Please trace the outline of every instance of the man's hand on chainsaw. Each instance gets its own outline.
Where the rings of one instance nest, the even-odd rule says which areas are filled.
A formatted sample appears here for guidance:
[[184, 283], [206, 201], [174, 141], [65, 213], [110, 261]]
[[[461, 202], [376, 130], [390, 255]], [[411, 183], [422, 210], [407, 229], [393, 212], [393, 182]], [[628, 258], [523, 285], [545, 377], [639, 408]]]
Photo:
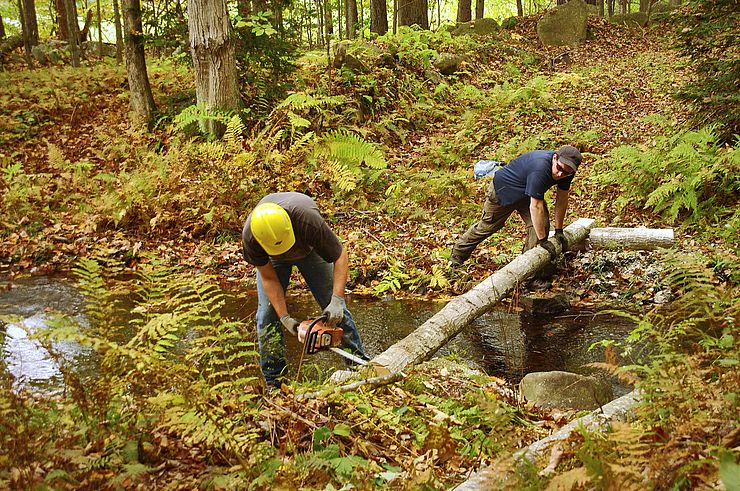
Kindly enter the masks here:
[[331, 325], [336, 325], [340, 323], [344, 317], [345, 301], [343, 298], [336, 295], [332, 295], [331, 301], [323, 311], [323, 315], [325, 315], [327, 319], [327, 323]]
[[288, 314], [287, 313], [281, 317], [280, 321], [288, 332], [294, 336], [297, 336], [297, 329], [299, 322]]

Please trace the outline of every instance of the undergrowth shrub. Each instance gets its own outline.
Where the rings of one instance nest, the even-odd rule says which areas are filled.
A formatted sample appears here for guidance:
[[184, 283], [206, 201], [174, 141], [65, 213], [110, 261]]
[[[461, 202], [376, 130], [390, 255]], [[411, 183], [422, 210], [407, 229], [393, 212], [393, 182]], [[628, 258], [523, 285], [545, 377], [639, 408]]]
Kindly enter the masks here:
[[613, 487], [691, 489], [720, 481], [730, 490], [739, 469], [736, 452], [738, 397], [736, 391], [740, 368], [740, 345], [737, 338], [737, 320], [740, 315], [737, 283], [720, 283], [704, 258], [675, 252], [667, 258], [668, 281], [675, 299], [669, 307], [657, 307], [642, 317], [623, 314], [633, 319], [637, 324], [620, 353], [635, 363], [619, 368], [613, 364], [608, 369], [626, 380], [636, 381], [643, 398], [632, 424], [614, 423], [606, 434], [581, 430], [577, 450], [568, 456], [572, 468], [554, 477], [550, 482], [551, 487], [595, 485], [601, 488]]
[[727, 218], [736, 215], [737, 194], [740, 190], [740, 154], [735, 146], [726, 146], [719, 142], [715, 126], [709, 126], [697, 131], [683, 131], [667, 136], [658, 137], [652, 146], [620, 146], [611, 151], [607, 157], [598, 163], [592, 178], [598, 185], [619, 185], [620, 193], [614, 204], [620, 209], [630, 204], [657, 212], [674, 222], [680, 219], [695, 223], [703, 222], [723, 226]]

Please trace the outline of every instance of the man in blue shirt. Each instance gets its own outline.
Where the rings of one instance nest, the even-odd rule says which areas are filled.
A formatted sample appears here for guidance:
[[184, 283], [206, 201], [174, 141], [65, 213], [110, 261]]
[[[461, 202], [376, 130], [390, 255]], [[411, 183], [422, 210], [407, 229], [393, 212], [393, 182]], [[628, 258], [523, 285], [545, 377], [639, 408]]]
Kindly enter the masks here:
[[556, 254], [554, 246], [548, 242], [549, 228], [549, 214], [544, 198], [545, 191], [557, 184], [554, 222], [555, 226], [555, 236], [565, 248], [566, 242], [563, 230], [563, 223], [567, 208], [570, 186], [574, 176], [582, 160], [581, 152], [573, 146], [566, 145], [555, 151], [538, 150], [526, 153], [515, 159], [496, 172], [487, 193], [481, 219], [458, 238], [452, 250], [450, 261], [452, 267], [459, 266], [468, 259], [478, 244], [503, 227], [506, 221], [513, 212], [517, 211], [526, 225], [528, 236], [524, 247], [525, 251], [538, 245], [548, 251], [554, 260]]

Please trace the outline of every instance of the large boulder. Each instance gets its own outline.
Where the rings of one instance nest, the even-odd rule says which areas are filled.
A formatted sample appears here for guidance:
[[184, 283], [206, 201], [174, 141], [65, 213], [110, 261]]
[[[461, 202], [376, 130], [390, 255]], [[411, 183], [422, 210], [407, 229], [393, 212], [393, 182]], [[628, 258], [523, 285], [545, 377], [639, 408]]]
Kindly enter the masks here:
[[477, 34], [482, 35], [491, 34], [495, 32], [500, 28], [496, 20], [491, 18], [482, 18], [476, 20], [473, 27], [473, 31]]
[[438, 59], [434, 62], [434, 66], [441, 74], [446, 75], [452, 75], [458, 70], [459, 66], [463, 60], [463, 57], [461, 56], [449, 53], [440, 53]]
[[582, 0], [570, 0], [570, 1], [547, 12], [540, 20], [537, 24], [537, 33], [539, 38], [543, 45], [558, 46], [570, 46], [579, 44], [586, 39], [588, 11], [587, 4]]
[[622, 14], [618, 14], [611, 17], [610, 21], [615, 24], [623, 24], [629, 27], [635, 28], [639, 27], [643, 27], [647, 25], [648, 21], [647, 13], [643, 12], [634, 12], [632, 13]]
[[521, 394], [527, 401], [544, 408], [556, 408], [582, 410], [593, 410], [613, 400], [613, 392], [611, 386], [595, 378], [562, 371], [552, 371], [550, 372], [535, 372], [527, 374], [520, 382], [520, 388]]

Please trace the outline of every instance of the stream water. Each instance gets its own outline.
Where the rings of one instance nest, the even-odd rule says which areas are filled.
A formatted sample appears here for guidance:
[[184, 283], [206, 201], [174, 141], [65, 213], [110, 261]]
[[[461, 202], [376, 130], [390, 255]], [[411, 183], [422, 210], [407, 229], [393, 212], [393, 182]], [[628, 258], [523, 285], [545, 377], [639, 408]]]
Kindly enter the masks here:
[[[593, 343], [606, 339], [623, 340], [633, 327], [626, 319], [583, 311], [570, 311], [560, 315], [539, 317], [510, 313], [501, 307], [483, 315], [468, 326], [439, 351], [439, 355], [454, 355], [472, 367], [517, 383], [525, 373], [537, 371], [562, 370], [586, 374], [593, 372], [584, 365], [593, 361], [603, 361], [600, 350], [588, 350]], [[67, 278], [30, 277], [15, 280], [0, 292], [0, 356], [16, 381], [16, 385], [46, 392], [60, 389], [63, 385], [57, 363], [39, 343], [29, 338], [27, 334], [46, 327], [52, 312], [62, 312], [75, 317], [84, 323], [83, 298]], [[372, 357], [380, 353], [411, 332], [443, 307], [443, 302], [411, 300], [381, 300], [349, 296], [348, 305], [355, 318], [368, 354]], [[254, 331], [255, 291], [235, 292], [224, 307], [224, 316], [245, 320]], [[56, 350], [83, 375], [95, 374], [95, 358], [90, 350], [72, 342], [55, 345]], [[324, 378], [343, 365], [339, 355], [323, 351], [305, 360], [300, 372], [312, 378]], [[289, 309], [297, 319], [318, 315], [318, 308], [310, 295], [294, 295], [289, 296]], [[292, 337], [287, 343], [289, 368], [294, 374], [301, 351]], [[627, 388], [612, 380], [615, 396], [626, 394]]]

